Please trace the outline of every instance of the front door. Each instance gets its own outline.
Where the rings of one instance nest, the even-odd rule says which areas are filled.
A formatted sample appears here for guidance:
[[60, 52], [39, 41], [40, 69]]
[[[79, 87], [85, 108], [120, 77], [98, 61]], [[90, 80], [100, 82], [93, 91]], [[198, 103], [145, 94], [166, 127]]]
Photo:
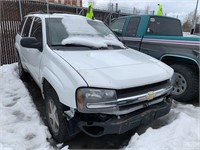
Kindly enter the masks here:
[[[28, 59], [28, 63], [29, 69], [31, 73], [32, 77], [36, 79], [36, 81], [39, 81], [39, 72], [40, 64], [42, 56], [43, 53], [37, 49], [31, 48], [26, 48], [26, 55]], [[43, 43], [42, 25], [42, 20], [38, 17], [35, 17], [34, 19], [30, 33], [29, 37], [34, 37], [39, 41], [37, 42]]]
[[[23, 63], [27, 66], [26, 67], [30, 73], [33, 78], [34, 78], [36, 82], [39, 81], [39, 70], [41, 59], [43, 53], [37, 49], [33, 48], [26, 48], [21, 46], [22, 57], [24, 61]], [[23, 31], [22, 36], [23, 37], [35, 37], [38, 41], [39, 42], [43, 43], [42, 25], [42, 20], [38, 17], [29, 17]]]

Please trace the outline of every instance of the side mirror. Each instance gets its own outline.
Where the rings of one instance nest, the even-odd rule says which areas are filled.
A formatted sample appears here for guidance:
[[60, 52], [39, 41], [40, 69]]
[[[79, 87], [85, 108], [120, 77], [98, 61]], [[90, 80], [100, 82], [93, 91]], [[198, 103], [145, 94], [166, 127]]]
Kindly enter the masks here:
[[25, 37], [21, 39], [20, 43], [23, 47], [30, 48], [35, 48], [39, 50], [41, 53], [42, 51], [42, 47], [43, 49], [42, 44], [42, 43], [38, 41], [35, 37]]

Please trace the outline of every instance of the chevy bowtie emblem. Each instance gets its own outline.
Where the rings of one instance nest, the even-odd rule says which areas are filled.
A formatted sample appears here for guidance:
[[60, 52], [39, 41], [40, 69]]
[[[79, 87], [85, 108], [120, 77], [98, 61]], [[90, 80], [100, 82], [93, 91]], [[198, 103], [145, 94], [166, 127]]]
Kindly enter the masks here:
[[156, 94], [152, 91], [151, 91], [147, 93], [146, 98], [147, 100], [151, 100], [155, 98]]

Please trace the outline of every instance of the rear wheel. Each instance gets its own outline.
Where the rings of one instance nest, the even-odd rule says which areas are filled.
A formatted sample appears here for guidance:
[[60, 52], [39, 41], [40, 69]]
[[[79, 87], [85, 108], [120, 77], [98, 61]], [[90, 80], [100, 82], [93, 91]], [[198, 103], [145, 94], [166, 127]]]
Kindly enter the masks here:
[[198, 75], [192, 68], [190, 68], [187, 66], [179, 64], [175, 64], [170, 66], [174, 69], [175, 72], [174, 77], [174, 81], [172, 94], [175, 100], [184, 102], [192, 100], [198, 97], [199, 86], [199, 82]]
[[47, 88], [45, 92], [45, 97], [46, 109], [46, 113], [48, 125], [50, 131], [53, 137], [57, 142], [61, 142], [61, 143], [66, 141], [70, 138], [68, 132], [68, 123], [66, 119], [63, 115], [64, 111], [60, 102], [57, 94], [53, 88]]

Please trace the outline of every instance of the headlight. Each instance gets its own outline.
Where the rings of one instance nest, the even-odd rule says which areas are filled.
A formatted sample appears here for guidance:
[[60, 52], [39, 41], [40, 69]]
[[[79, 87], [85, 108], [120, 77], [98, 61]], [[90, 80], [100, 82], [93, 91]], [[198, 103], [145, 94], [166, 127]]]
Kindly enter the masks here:
[[99, 112], [99, 110], [105, 109], [109, 108], [109, 110], [115, 110], [116, 108], [116, 103], [117, 99], [116, 92], [115, 90], [95, 89], [89, 88], [81, 88], [77, 90], [76, 98], [77, 100], [78, 110], [81, 112], [86, 112], [84, 113], [91, 112]]

